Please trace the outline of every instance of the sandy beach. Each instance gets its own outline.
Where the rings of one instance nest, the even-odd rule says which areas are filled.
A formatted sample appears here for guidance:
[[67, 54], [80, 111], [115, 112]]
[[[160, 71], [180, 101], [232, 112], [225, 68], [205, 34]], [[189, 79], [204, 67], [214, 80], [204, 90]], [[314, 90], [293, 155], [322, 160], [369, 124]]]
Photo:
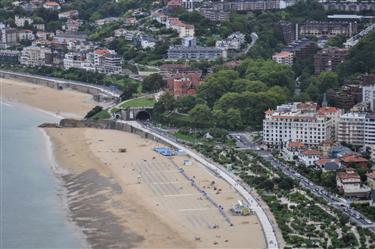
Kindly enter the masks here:
[[40, 109], [68, 118], [80, 118], [85, 116], [87, 112], [93, 108], [96, 104], [93, 100], [92, 95], [91, 95], [69, 90], [58, 90], [43, 86], [29, 83], [17, 80], [0, 78], [0, 98], [6, 101], [22, 103]]
[[[152, 150], [162, 145], [134, 134], [118, 131], [81, 128], [45, 128], [52, 143], [54, 157], [65, 173], [57, 176], [62, 178], [67, 192], [67, 200], [72, 220], [81, 228], [92, 248], [242, 248], [265, 248], [266, 244], [260, 223], [256, 215], [244, 216], [234, 216], [229, 210], [241, 197], [230, 185], [210, 172], [201, 165], [185, 156], [165, 157]], [[67, 90], [61, 91], [7, 79], [0, 79], [1, 87], [1, 98], [9, 101], [22, 103], [67, 117], [82, 117], [95, 105], [91, 96]], [[211, 202], [191, 184], [187, 177], [194, 179], [198, 187], [204, 190], [213, 202], [223, 207], [227, 220]], [[188, 159], [191, 165], [183, 165]]]
[[[193, 160], [191, 165], [184, 165], [184, 160], [190, 160], [186, 156], [164, 157], [153, 151], [153, 148], [162, 145], [134, 134], [119, 131], [76, 128], [70, 129], [50, 128], [46, 130], [54, 145], [54, 149], [57, 160], [64, 168], [71, 173], [63, 178], [67, 183], [70, 202], [75, 202], [71, 208], [73, 219], [82, 227], [90, 243], [94, 244], [94, 248], [112, 247], [137, 248], [265, 248], [265, 242], [258, 219], [255, 215], [245, 216], [235, 216], [230, 213], [229, 209], [241, 198], [239, 194], [233, 190], [229, 184], [213, 175]], [[187, 176], [195, 178], [197, 185], [204, 189], [215, 202], [223, 206], [233, 226], [229, 224], [218, 210], [207, 199], [202, 196], [180, 172], [178, 168], [183, 168]], [[98, 219], [105, 218], [107, 223], [100, 225], [101, 231], [97, 231]], [[84, 190], [88, 183], [90, 188]], [[119, 151], [126, 148], [126, 152]]]

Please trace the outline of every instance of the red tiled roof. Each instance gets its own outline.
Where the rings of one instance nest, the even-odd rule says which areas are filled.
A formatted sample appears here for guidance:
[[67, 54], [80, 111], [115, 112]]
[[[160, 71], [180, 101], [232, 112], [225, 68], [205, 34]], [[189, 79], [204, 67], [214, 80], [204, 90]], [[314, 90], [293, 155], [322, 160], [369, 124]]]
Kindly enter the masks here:
[[360, 177], [357, 172], [353, 169], [348, 168], [345, 172], [338, 172], [336, 176], [338, 178], [342, 180], [345, 179], [351, 179], [360, 180]]
[[329, 162], [333, 162], [337, 164], [339, 164], [339, 160], [338, 159], [322, 158], [320, 159], [316, 161], [315, 160], [315, 164], [321, 166], [319, 165], [324, 165]]
[[304, 143], [297, 141], [293, 141], [289, 142], [287, 146], [290, 147], [296, 148], [299, 147], [304, 147], [305, 145]]
[[321, 107], [318, 111], [319, 114], [334, 113], [338, 111], [339, 111], [339, 109], [335, 107]]
[[341, 157], [340, 160], [346, 163], [352, 163], [350, 162], [357, 163], [367, 162], [369, 161], [365, 158], [355, 155], [346, 155], [348, 156]]
[[59, 6], [59, 4], [55, 2], [49, 1], [45, 3], [45, 5], [50, 6]]
[[96, 52], [94, 53], [101, 55], [109, 53], [109, 50], [105, 49], [98, 49], [94, 51]]

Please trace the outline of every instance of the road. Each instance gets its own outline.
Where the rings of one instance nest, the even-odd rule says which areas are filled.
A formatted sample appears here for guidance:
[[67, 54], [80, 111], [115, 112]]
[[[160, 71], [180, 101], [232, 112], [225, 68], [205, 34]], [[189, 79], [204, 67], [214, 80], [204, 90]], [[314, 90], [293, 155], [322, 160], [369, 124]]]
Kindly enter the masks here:
[[316, 196], [322, 198], [331, 206], [341, 211], [345, 214], [349, 216], [351, 220], [361, 227], [368, 228], [375, 233], [375, 224], [371, 220], [367, 218], [362, 214], [349, 206], [347, 202], [343, 199], [339, 198], [335, 195], [325, 190], [323, 187], [316, 184], [311, 181], [297, 172], [288, 165], [283, 163], [273, 156], [270, 152], [261, 150], [256, 150], [255, 153], [260, 156], [271, 164], [275, 168], [280, 170], [286, 175], [297, 181], [302, 188], [310, 191]]
[[274, 249], [279, 248], [280, 246], [276, 236], [275, 229], [262, 207], [258, 202], [256, 198], [251, 195], [251, 191], [248, 185], [242, 182], [242, 180], [238, 177], [229, 172], [224, 168], [222, 166], [208, 160], [203, 156], [176, 142], [176, 138], [172, 137], [168, 135], [163, 130], [157, 129], [150, 125], [146, 125], [139, 123], [135, 121], [116, 121], [119, 122], [125, 123], [150, 134], [162, 140], [171, 145], [177, 149], [183, 150], [192, 158], [199, 162], [212, 172], [217, 176], [222, 178], [228, 182], [231, 186], [241, 194], [248, 203], [250, 207], [256, 214], [262, 226], [263, 231], [266, 239], [267, 248]]

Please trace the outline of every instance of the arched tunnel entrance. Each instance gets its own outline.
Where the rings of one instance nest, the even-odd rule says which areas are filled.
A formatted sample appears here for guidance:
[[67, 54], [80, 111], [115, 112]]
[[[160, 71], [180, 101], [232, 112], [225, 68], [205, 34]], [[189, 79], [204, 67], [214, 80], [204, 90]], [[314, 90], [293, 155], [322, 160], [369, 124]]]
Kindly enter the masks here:
[[145, 111], [139, 111], [136, 116], [136, 120], [141, 121], [143, 122], [151, 119], [151, 114], [149, 112]]

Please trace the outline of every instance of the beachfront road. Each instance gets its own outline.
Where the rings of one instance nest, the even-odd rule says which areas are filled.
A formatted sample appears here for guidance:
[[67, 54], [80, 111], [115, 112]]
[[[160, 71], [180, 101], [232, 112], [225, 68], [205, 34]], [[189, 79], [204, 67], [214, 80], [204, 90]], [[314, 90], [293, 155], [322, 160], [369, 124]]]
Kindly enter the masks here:
[[169, 137], [163, 133], [149, 126], [145, 126], [135, 121], [116, 121], [121, 123], [125, 123], [135, 128], [152, 135], [178, 149], [185, 151], [189, 156], [197, 161], [203, 165], [210, 170], [214, 172], [225, 180], [236, 190], [242, 195], [256, 214], [262, 226], [263, 231], [265, 236], [267, 247], [271, 249], [276, 249], [280, 247], [279, 243], [276, 236], [275, 230], [265, 211], [258, 202], [251, 194], [249, 187], [245, 184], [236, 176], [232, 174], [225, 169], [220, 165], [213, 162], [208, 161], [205, 157], [176, 142], [174, 139]]

